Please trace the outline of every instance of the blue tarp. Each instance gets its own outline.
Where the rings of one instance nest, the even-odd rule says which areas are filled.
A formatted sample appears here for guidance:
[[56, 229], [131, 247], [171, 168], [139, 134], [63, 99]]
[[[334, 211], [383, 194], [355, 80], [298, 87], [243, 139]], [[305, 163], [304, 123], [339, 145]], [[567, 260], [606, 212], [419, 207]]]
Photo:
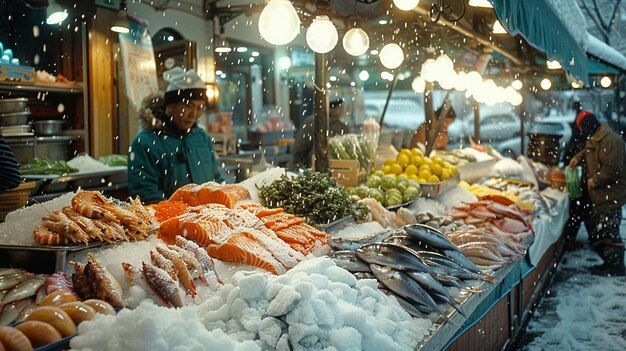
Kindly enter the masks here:
[[588, 85], [588, 75], [587, 56], [550, 4], [543, 0], [491, 0], [495, 13], [502, 24], [511, 35], [521, 35], [532, 45], [546, 54], [549, 59], [555, 59], [559, 61], [565, 70]]

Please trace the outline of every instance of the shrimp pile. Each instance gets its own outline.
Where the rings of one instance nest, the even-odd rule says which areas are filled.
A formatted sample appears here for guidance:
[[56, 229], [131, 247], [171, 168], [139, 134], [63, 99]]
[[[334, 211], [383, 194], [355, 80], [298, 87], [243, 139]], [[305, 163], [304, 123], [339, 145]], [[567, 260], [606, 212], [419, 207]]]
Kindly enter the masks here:
[[115, 204], [98, 192], [92, 191], [85, 191], [75, 195], [71, 202], [71, 206], [67, 206], [60, 210], [51, 211], [49, 215], [42, 218], [43, 223], [34, 228], [33, 235], [36, 242], [49, 245], [60, 245], [80, 243], [86, 244], [99, 241], [109, 243], [122, 240], [128, 241], [133, 240], [143, 240], [153, 233], [157, 228], [156, 222], [145, 207], [141, 203], [139, 199], [130, 199], [130, 204], [125, 203]]

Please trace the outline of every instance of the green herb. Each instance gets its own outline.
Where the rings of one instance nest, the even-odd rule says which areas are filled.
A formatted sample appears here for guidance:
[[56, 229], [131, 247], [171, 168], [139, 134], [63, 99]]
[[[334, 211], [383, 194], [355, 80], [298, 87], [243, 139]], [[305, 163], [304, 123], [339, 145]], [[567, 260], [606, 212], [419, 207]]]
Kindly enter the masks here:
[[259, 189], [259, 195], [264, 206], [272, 208], [282, 208], [287, 212], [304, 218], [309, 224], [326, 224], [351, 215], [358, 220], [364, 219], [368, 212], [367, 207], [359, 204], [348, 195], [343, 187], [337, 183], [335, 179], [326, 174], [313, 172], [307, 169], [301, 176], [291, 178], [285, 175], [268, 186], [264, 186]]
[[52, 161], [35, 157], [29, 163], [20, 165], [20, 173], [23, 175], [52, 175], [56, 174], [61, 175], [78, 172], [79, 170], [70, 166], [64, 161]]
[[113, 155], [99, 156], [98, 161], [105, 164], [109, 166], [127, 166], [128, 164], [127, 155], [111, 154]]

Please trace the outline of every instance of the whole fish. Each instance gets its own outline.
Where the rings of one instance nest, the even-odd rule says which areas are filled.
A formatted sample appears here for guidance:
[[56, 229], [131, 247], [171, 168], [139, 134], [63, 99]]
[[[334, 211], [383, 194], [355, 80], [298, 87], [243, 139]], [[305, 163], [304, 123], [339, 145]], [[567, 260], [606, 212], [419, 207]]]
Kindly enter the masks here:
[[330, 254], [329, 257], [335, 262], [337, 266], [342, 268], [352, 273], [362, 272], [363, 273], [371, 273], [371, 271], [368, 264], [358, 258], [355, 251], [347, 250], [342, 251], [337, 251]]
[[387, 266], [399, 270], [419, 271], [421, 272], [432, 273], [432, 269], [426, 265], [423, 258], [415, 251], [404, 246], [391, 243], [374, 243], [372, 244], [367, 244], [356, 250], [357, 257], [370, 264], [375, 264]]
[[366, 244], [375, 242], [379, 242], [384, 240], [398, 231], [394, 229], [384, 231], [360, 238], [340, 237], [336, 238], [332, 238], [329, 243], [329, 246], [335, 250], [354, 250]]
[[88, 262], [85, 266], [84, 273], [90, 286], [92, 291], [97, 298], [107, 302], [116, 308], [124, 308], [124, 303], [122, 297], [122, 289], [119, 283], [102, 264], [97, 261], [94, 255], [89, 252], [87, 254], [88, 258]]
[[505, 262], [499, 261], [494, 261], [480, 257], [476, 257], [472, 256], [471, 255], [470, 260], [479, 266], [488, 267], [494, 270], [506, 264]]
[[201, 247], [196, 243], [181, 236], [176, 236], [176, 244], [182, 248], [191, 252], [195, 255], [197, 259], [200, 263], [203, 271], [206, 273], [213, 272], [219, 284], [223, 283], [217, 274], [214, 263], [213, 259], [209, 256], [205, 249]]
[[377, 279], [390, 290], [401, 297], [408, 299], [410, 301], [414, 301], [421, 305], [431, 308], [436, 311], [445, 318], [444, 312], [440, 309], [432, 298], [419, 284], [406, 273], [392, 268], [374, 264], [369, 265]]
[[22, 273], [26, 273], [26, 271], [22, 269], [14, 268], [0, 268], [0, 276], [3, 276], [11, 274]]
[[419, 241], [413, 237], [405, 234], [396, 234], [389, 237], [382, 242], [396, 244], [408, 247], [416, 251], [429, 250], [433, 249], [424, 243]]
[[33, 278], [35, 274], [24, 272], [17, 271], [19, 272], [8, 273], [4, 275], [0, 276], [0, 291], [8, 290], [16, 286], [22, 282]]
[[[497, 260], [509, 262], [512, 258], [516, 258], [521, 256], [504, 246], [499, 246], [493, 243], [487, 242], [475, 242], [466, 244], [460, 246], [461, 251], [465, 253], [468, 257], [471, 256], [477, 256], [465, 251], [485, 249], [498, 258]], [[490, 259], [492, 258], [486, 257], [484, 257]]]
[[5, 305], [0, 313], [0, 326], [6, 326], [10, 324], [16, 320], [18, 316], [25, 308], [33, 303], [33, 300], [29, 298], [23, 299], [16, 301], [10, 303]]
[[474, 273], [479, 274], [483, 274], [482, 270], [473, 263], [466, 255], [459, 251], [455, 250], [444, 250], [444, 254], [450, 258], [456, 263], [462, 267]]
[[439, 274], [438, 273], [433, 276], [443, 285], [443, 286], [456, 288], [461, 289], [463, 288], [460, 282], [459, 278], [456, 277], [451, 275]]
[[125, 278], [127, 283], [129, 287], [136, 286], [140, 287], [146, 292], [146, 296], [152, 300], [156, 304], [160, 306], [165, 306], [164, 302], [160, 295], [157, 294], [149, 283], [146, 277], [143, 272], [139, 268], [132, 265], [130, 263], [122, 262], [121, 264], [123, 269]]
[[356, 277], [356, 278], [360, 280], [369, 279], [376, 279], [376, 278], [372, 272], [371, 274], [371, 270], [368, 272], [356, 272], [352, 274]]
[[170, 305], [176, 307], [182, 307], [183, 305], [182, 299], [179, 293], [178, 284], [163, 270], [151, 264], [143, 262], [143, 266], [142, 269], [147, 281], [152, 288], [162, 299], [166, 305]]
[[412, 316], [418, 318], [425, 318], [425, 315], [421, 312], [412, 304], [403, 298], [397, 295], [393, 296], [398, 302], [403, 309]]
[[28, 280], [22, 282], [17, 285], [10, 290], [5, 296], [2, 301], [2, 305], [5, 305], [15, 301], [21, 300], [36, 295], [37, 291], [43, 286], [48, 276], [42, 275], [37, 275], [32, 278]]
[[440, 300], [451, 305], [455, 309], [463, 316], [467, 319], [467, 316], [460, 306], [449, 293], [447, 289], [435, 278], [431, 275], [426, 273], [418, 272], [408, 272], [409, 276], [417, 282], [432, 296], [435, 294], [441, 297]]
[[440, 232], [430, 227], [424, 225], [418, 224], [408, 226], [404, 227], [405, 232], [409, 234], [418, 240], [423, 242], [432, 247], [442, 250], [458, 250], [458, 248], [446, 237]]
[[468, 258], [471, 257], [483, 258], [484, 259], [496, 262], [505, 263], [510, 262], [510, 258], [503, 257], [498, 253], [492, 251], [485, 247], [475, 246], [469, 246], [464, 248], [463, 252]]

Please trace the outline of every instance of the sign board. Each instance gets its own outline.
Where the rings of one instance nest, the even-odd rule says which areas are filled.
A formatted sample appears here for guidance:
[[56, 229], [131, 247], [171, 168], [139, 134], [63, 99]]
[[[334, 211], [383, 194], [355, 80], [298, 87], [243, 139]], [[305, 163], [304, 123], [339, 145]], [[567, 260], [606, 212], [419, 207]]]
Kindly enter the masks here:
[[120, 0], [95, 0], [95, 5], [101, 7], [103, 7], [115, 10], [119, 10], [120, 8]]
[[125, 75], [125, 86], [128, 99], [135, 109], [139, 108], [143, 100], [146, 96], [154, 94], [158, 92], [157, 70], [151, 38], [142, 27], [135, 24], [131, 21], [131, 32], [119, 34], [119, 39]]
[[337, 182], [345, 187], [353, 187], [358, 185], [358, 164], [356, 160], [338, 160], [331, 159], [329, 162], [329, 166], [331, 170], [332, 175], [337, 181]]

